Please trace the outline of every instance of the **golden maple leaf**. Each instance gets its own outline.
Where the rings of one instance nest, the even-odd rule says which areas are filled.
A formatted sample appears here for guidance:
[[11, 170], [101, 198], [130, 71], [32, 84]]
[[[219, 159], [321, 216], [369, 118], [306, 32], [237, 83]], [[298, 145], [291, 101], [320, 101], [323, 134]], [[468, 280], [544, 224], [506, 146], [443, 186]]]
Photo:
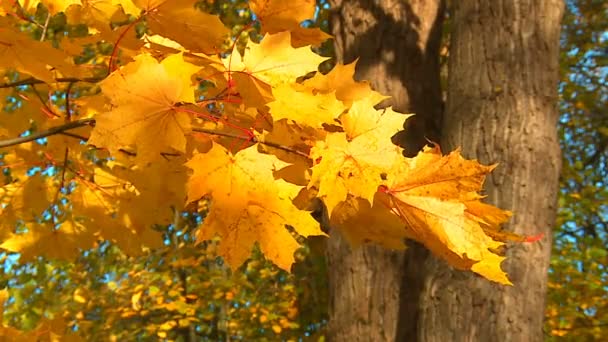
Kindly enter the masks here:
[[293, 1], [275, 0], [252, 0], [248, 2], [250, 7], [261, 24], [262, 33], [270, 33], [272, 34], [285, 31], [290, 31], [292, 36], [292, 43], [294, 47], [299, 47], [309, 45], [317, 45], [332, 37], [317, 28], [307, 28], [300, 26], [300, 22], [313, 18], [316, 10], [316, 0], [297, 0]]
[[311, 150], [310, 156], [316, 163], [312, 169], [312, 175], [308, 188], [317, 187], [319, 191], [318, 195], [323, 201], [331, 214], [338, 203], [345, 200], [348, 195], [364, 198], [371, 204], [378, 187], [383, 184], [382, 175], [398, 160], [402, 159], [401, 148], [391, 143], [391, 137], [401, 129], [407, 116], [396, 112], [389, 108], [382, 110], [374, 109], [370, 101], [363, 101], [352, 106], [350, 111], [339, 118], [344, 124], [345, 133], [329, 133], [324, 141], [319, 141]]
[[18, 31], [14, 29], [5, 17], [0, 18], [0, 68], [13, 68], [19, 71], [32, 76], [49, 84], [55, 82], [55, 72], [51, 71], [54, 69], [70, 76], [77, 76], [77, 70], [71, 61], [71, 57], [64, 53], [60, 50], [53, 48], [51, 44], [47, 42], [40, 42], [32, 39], [27, 34]]
[[125, 13], [136, 16], [142, 11], [133, 4], [131, 0], [84, 0], [81, 5], [79, 0], [65, 9], [67, 19], [69, 23], [93, 25], [93, 26], [101, 28], [108, 25], [108, 22], [115, 22], [129, 19], [125, 15]]
[[389, 249], [401, 249], [405, 248], [404, 242], [408, 235], [404, 224], [401, 219], [386, 207], [387, 197], [384, 193], [376, 192], [372, 204], [367, 200], [361, 198], [349, 197], [344, 201], [337, 205], [330, 218], [331, 227], [339, 230], [339, 231], [353, 247], [358, 247], [365, 243], [374, 243]]
[[294, 83], [298, 78], [318, 69], [319, 64], [327, 59], [316, 54], [308, 47], [292, 48], [291, 43], [291, 37], [288, 31], [275, 34], [266, 34], [259, 44], [250, 41], [247, 45], [243, 58], [239, 53], [234, 53], [224, 59], [225, 66], [229, 73], [228, 77], [236, 82], [237, 90], [240, 94], [245, 104], [254, 107], [260, 108], [272, 100], [271, 88], [284, 84]]
[[115, 155], [119, 149], [126, 147], [135, 147], [137, 151], [137, 160], [144, 162], [160, 158], [160, 153], [170, 147], [184, 153], [186, 144], [185, 134], [190, 133], [190, 114], [179, 110], [176, 105], [185, 102], [194, 102], [194, 88], [189, 77], [201, 68], [184, 62], [181, 54], [173, 55], [159, 63], [149, 55], [144, 54], [138, 56], [135, 61], [116, 71], [101, 83], [102, 91], [110, 100], [115, 108], [96, 117], [96, 125], [89, 140], [90, 144], [108, 149]]
[[233, 155], [216, 143], [209, 152], [195, 155], [186, 165], [194, 171], [188, 182], [188, 203], [210, 195], [213, 203], [203, 225], [199, 229], [197, 237], [199, 241], [213, 239], [216, 235], [221, 238], [219, 252], [231, 267], [235, 268], [241, 265], [249, 256], [254, 243], [258, 242], [264, 254], [278, 266], [288, 271], [294, 261], [293, 253], [300, 246], [292, 234], [284, 226], [291, 225], [301, 236], [324, 235], [318, 224], [309, 213], [298, 209], [292, 202], [302, 187], [288, 183], [281, 179], [275, 179], [273, 172], [287, 165], [274, 156], [260, 153], [256, 144]]
[[228, 37], [229, 31], [220, 20], [218, 16], [202, 12], [194, 7], [196, 1], [190, 0], [133, 0], [134, 4], [146, 11], [146, 20], [149, 30], [154, 33], [171, 39], [193, 52], [200, 52], [208, 54], [213, 54], [219, 52], [224, 41]]
[[275, 87], [272, 91], [275, 101], [267, 103], [274, 120], [279, 120], [284, 118], [298, 123], [316, 128], [322, 128], [324, 124], [336, 124], [335, 120], [346, 108], [342, 102], [335, 98], [335, 93], [319, 94], [314, 94], [308, 91], [300, 92], [293, 86], [289, 84], [285, 84]]
[[65, 11], [70, 5], [79, 4], [81, 3], [81, 0], [18, 0], [19, 4], [24, 10], [29, 11], [35, 11], [39, 3], [44, 4], [51, 14], [56, 14], [56, 13]]
[[368, 82], [364, 81], [360, 82], [354, 80], [355, 69], [357, 61], [345, 65], [338, 63], [334, 67], [330, 72], [326, 74], [316, 73], [312, 78], [305, 80], [302, 84], [305, 88], [314, 93], [330, 93], [335, 92], [336, 98], [344, 102], [346, 106], [350, 106], [354, 101], [367, 99], [372, 105], [376, 105], [389, 97], [372, 90]]
[[388, 195], [390, 208], [405, 222], [408, 235], [426, 246], [434, 253], [443, 258], [456, 268], [469, 269], [491, 280], [504, 284], [512, 284], [500, 266], [505, 257], [497, 253], [504, 242], [495, 240], [485, 232], [490, 230], [498, 232], [498, 225], [509, 216], [509, 212], [502, 212], [496, 208], [489, 209], [490, 206], [477, 204], [481, 197], [478, 193], [481, 189], [485, 176], [495, 167], [481, 165], [476, 161], [463, 159], [457, 150], [443, 157], [438, 148], [431, 149], [427, 147], [414, 158], [398, 164], [388, 175], [386, 186], [381, 190]]
[[79, 254], [81, 249], [87, 249], [92, 247], [92, 232], [85, 227], [77, 225], [70, 221], [65, 221], [58, 229], [51, 224], [29, 224], [27, 232], [18, 234], [14, 234], [9, 238], [3, 241], [0, 247], [8, 251], [20, 253], [21, 259], [25, 261], [30, 260], [40, 255], [43, 255], [51, 258], [64, 259], [68, 260], [73, 259]]

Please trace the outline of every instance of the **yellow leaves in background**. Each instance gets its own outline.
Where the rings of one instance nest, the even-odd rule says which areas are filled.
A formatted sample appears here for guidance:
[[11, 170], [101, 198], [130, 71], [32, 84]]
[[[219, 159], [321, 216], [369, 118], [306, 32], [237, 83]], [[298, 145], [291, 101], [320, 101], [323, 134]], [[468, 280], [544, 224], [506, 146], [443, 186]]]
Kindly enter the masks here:
[[56, 228], [51, 224], [29, 224], [27, 233], [15, 234], [3, 242], [0, 247], [8, 251], [20, 253], [22, 260], [26, 261], [31, 260], [40, 255], [44, 255], [50, 258], [70, 260], [76, 257], [79, 253], [79, 249], [87, 249], [92, 247], [93, 241], [91, 238], [92, 232], [85, 227], [67, 221], [62, 223], [60, 228]]

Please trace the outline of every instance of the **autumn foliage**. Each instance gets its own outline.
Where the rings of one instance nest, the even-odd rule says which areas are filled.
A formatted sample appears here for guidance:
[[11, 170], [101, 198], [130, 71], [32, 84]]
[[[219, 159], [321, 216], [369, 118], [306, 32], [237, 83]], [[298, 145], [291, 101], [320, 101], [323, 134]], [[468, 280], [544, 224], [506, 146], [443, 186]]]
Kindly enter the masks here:
[[0, 194], [0, 247], [30, 261], [38, 256], [69, 259], [106, 239], [132, 255], [162, 246], [162, 234], [153, 227], [173, 223], [177, 212], [206, 213], [196, 233], [199, 242], [219, 237], [218, 254], [234, 269], [244, 263], [256, 243], [269, 261], [290, 271], [300, 236], [326, 235], [310, 213], [321, 200], [334, 233], [342, 234], [355, 246], [370, 242], [394, 249], [402, 249], [406, 238], [417, 240], [458, 269], [470, 270], [498, 283], [511, 284], [500, 265], [504, 258], [500, 251], [505, 242], [532, 240], [500, 231], [499, 225], [509, 219], [510, 213], [482, 203], [481, 191], [485, 176], [495, 167], [464, 159], [457, 150], [444, 156], [435, 143], [411, 158], [404, 158], [402, 149], [390, 140], [410, 115], [376, 107], [387, 98], [354, 78], [355, 63], [335, 66], [329, 73], [319, 73], [319, 64], [327, 60], [311, 50], [329, 37], [318, 29], [301, 27], [300, 22], [314, 16], [315, 1], [249, 1], [264, 34], [260, 41], [249, 39], [242, 47], [240, 32], [231, 32], [217, 17], [195, 8], [195, 1], [183, 0], [42, 1], [50, 18], [62, 16], [68, 23], [85, 25], [71, 36], [53, 36], [51, 31], [26, 32], [22, 26], [40, 1], [4, 1], [0, 23], [0, 66], [6, 75], [1, 85], [6, 111], [0, 115], [0, 165], [4, 176]]

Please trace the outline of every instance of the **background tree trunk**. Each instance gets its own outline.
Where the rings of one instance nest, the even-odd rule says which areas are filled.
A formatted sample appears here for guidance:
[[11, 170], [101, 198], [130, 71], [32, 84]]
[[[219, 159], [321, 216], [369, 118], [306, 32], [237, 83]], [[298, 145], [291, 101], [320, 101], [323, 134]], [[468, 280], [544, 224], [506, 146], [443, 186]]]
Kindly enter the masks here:
[[407, 296], [418, 303], [418, 311], [403, 312], [407, 320], [417, 321], [417, 329], [408, 331], [404, 336], [406, 341], [542, 341], [547, 277], [551, 246], [551, 230], [555, 223], [559, 172], [561, 160], [557, 134], [557, 93], [560, 20], [563, 12], [562, 0], [453, 0], [447, 107], [442, 128], [442, 146], [445, 152], [461, 146], [465, 158], [475, 158], [486, 164], [501, 163], [486, 181], [487, 202], [514, 211], [515, 215], [505, 229], [528, 235], [544, 233], [545, 237], [538, 243], [511, 245], [507, 251], [507, 261], [503, 264], [515, 286], [509, 287], [497, 285], [470, 273], [455, 271], [434, 257], [415, 260], [423, 270], [408, 277], [423, 277], [422, 292], [413, 293], [406, 287]]
[[[356, 0], [330, 0], [332, 15], [330, 19], [331, 31], [335, 38], [335, 49], [338, 62], [349, 63], [358, 58], [356, 79], [370, 80], [375, 89], [392, 97], [385, 105], [391, 105], [398, 111], [406, 113], [415, 112], [417, 116], [407, 121], [406, 135], [396, 137], [398, 141], [406, 150], [408, 155], [414, 155], [426, 142], [425, 138], [438, 141], [442, 104], [439, 74], [439, 49], [444, 8], [443, 0]], [[403, 253], [390, 251], [374, 246], [367, 246], [353, 251], [341, 237], [334, 233], [329, 240], [327, 253], [330, 273], [330, 309], [329, 340], [334, 341], [394, 341], [401, 325], [399, 312], [404, 262]]]

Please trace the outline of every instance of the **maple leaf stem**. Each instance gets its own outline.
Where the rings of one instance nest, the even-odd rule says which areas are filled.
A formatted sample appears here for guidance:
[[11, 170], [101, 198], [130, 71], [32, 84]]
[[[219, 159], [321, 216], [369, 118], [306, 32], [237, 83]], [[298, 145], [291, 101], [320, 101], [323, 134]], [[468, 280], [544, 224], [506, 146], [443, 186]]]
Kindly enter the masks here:
[[[12, 88], [20, 86], [27, 85], [45, 84], [47, 82], [31, 77], [25, 79], [13, 82], [0, 83], [0, 89], [7, 88]], [[99, 82], [105, 78], [105, 77], [88, 77], [84, 78], [68, 77], [58, 78], [54, 80], [58, 83], [72, 83], [76, 82], [95, 83]]]
[[8, 147], [21, 144], [42, 138], [61, 133], [68, 130], [77, 128], [85, 126], [94, 123], [95, 119], [91, 118], [87, 118], [69, 122], [59, 126], [53, 127], [47, 130], [32, 133], [31, 135], [8, 139], [4, 140], [0, 140], [0, 148]]

